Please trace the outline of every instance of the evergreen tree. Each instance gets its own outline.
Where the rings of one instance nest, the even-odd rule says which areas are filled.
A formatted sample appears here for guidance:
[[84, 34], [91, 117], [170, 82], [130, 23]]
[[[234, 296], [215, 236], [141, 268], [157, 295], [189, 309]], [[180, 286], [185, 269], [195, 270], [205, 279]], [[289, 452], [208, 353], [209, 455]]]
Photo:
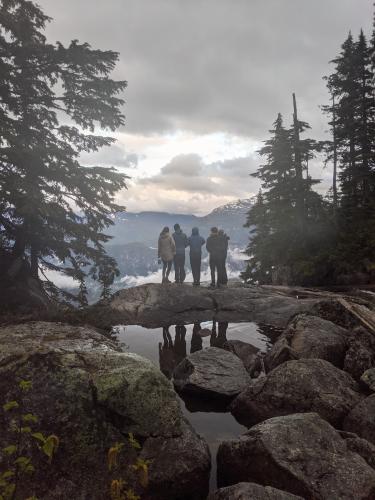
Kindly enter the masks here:
[[335, 110], [337, 119], [335, 124], [336, 144], [338, 159], [340, 186], [340, 204], [338, 214], [338, 225], [337, 268], [340, 273], [340, 266], [344, 272], [357, 270], [368, 271], [371, 266], [373, 250], [374, 206], [375, 184], [374, 170], [375, 112], [373, 73], [371, 69], [371, 52], [364, 35], [361, 31], [358, 41], [354, 42], [351, 33], [342, 46], [342, 51], [339, 57], [334, 60], [335, 66], [335, 73], [328, 78], [328, 87], [330, 91], [337, 99]]
[[49, 44], [43, 34], [48, 18], [35, 3], [27, 0], [2, 0], [0, 4], [0, 181], [0, 238], [2, 249], [12, 256], [12, 264], [7, 270], [6, 279], [16, 280], [21, 260], [29, 262], [32, 275], [37, 279], [41, 268], [61, 271], [80, 282], [80, 301], [85, 304], [86, 289], [83, 283], [86, 275], [99, 279], [106, 288], [117, 272], [114, 260], [106, 255], [104, 244], [109, 238], [104, 231], [112, 223], [111, 214], [121, 209], [114, 201], [115, 193], [125, 186], [125, 176], [112, 168], [86, 167], [80, 163], [80, 153], [97, 151], [115, 140], [107, 135], [95, 135], [95, 128], [113, 131], [125, 122], [120, 108], [123, 102], [119, 96], [127, 82], [111, 80], [110, 75], [118, 59], [118, 54], [111, 51], [94, 50], [86, 43], [80, 43], [76, 40], [66, 47], [60, 43]]
[[265, 145], [259, 152], [267, 161], [252, 175], [262, 181], [262, 191], [258, 196], [257, 201], [248, 214], [246, 226], [251, 228], [250, 234], [251, 238], [246, 252], [250, 257], [247, 267], [242, 277], [245, 281], [252, 282], [289, 284], [294, 283], [301, 283], [311, 275], [311, 253], [317, 248], [316, 235], [321, 233], [320, 228], [323, 210], [321, 197], [311, 189], [316, 181], [307, 173], [309, 160], [320, 146], [317, 142], [311, 139], [301, 139], [299, 135], [309, 128], [308, 124], [298, 120], [295, 106], [293, 127], [289, 129], [284, 128], [282, 116], [279, 114], [271, 131], [271, 138], [265, 141]]

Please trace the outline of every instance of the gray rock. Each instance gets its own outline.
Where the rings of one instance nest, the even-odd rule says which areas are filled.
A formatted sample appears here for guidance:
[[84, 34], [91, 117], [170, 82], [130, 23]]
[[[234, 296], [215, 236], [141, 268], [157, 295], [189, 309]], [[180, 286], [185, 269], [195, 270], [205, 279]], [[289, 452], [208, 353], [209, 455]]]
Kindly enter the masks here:
[[324, 359], [330, 362], [337, 367], [342, 368], [347, 344], [348, 331], [341, 327], [331, 322], [316, 316], [302, 314], [293, 318], [284, 332], [275, 343], [267, 357], [267, 366], [271, 369], [288, 360], [313, 358]]
[[224, 442], [220, 446], [218, 452], [218, 476], [223, 486], [244, 481], [251, 481], [281, 489], [302, 497], [317, 500], [352, 500], [371, 499], [375, 497], [375, 472], [360, 455], [351, 452], [345, 441], [333, 427], [314, 413], [308, 414], [296, 414], [270, 419], [255, 426], [237, 440]]
[[254, 346], [248, 343], [238, 340], [229, 340], [225, 342], [223, 348], [231, 352], [241, 359], [248, 373], [252, 376], [258, 371], [260, 371], [260, 360], [259, 356], [260, 350]]
[[375, 340], [374, 336], [362, 327], [357, 327], [352, 331], [348, 341], [349, 347], [346, 353], [344, 363], [344, 370], [351, 374], [358, 382], [363, 373], [367, 370], [375, 366]]
[[352, 437], [346, 438], [346, 442], [348, 449], [358, 454], [365, 459], [368, 464], [375, 470], [375, 445], [365, 439], [361, 438], [355, 435]]
[[196, 394], [201, 394], [218, 398], [232, 398], [241, 392], [251, 380], [249, 375], [240, 359], [235, 355], [223, 349], [214, 347], [210, 347], [203, 350], [198, 351], [185, 358], [174, 370], [174, 384], [179, 391]]
[[364, 372], [360, 379], [361, 381], [370, 391], [375, 392], [375, 368], [370, 368]]
[[[60, 445], [51, 467], [38, 449], [33, 450], [32, 459], [36, 472], [22, 483], [19, 495], [26, 497], [33, 491], [38, 498], [49, 500], [101, 500], [105, 498], [113, 474], [108, 471], [106, 460], [108, 449], [117, 442], [124, 442], [131, 431], [142, 444], [141, 454], [152, 455], [153, 460], [149, 468], [149, 490], [140, 493], [148, 499], [181, 498], [178, 494], [169, 494], [182, 486], [181, 476], [167, 479], [160, 474], [160, 463], [166, 463], [170, 455], [174, 461], [165, 467], [174, 467], [177, 458], [164, 452], [173, 448], [179, 449], [179, 464], [186, 477], [182, 492], [188, 499], [203, 498], [206, 493], [210, 464], [208, 447], [185, 422], [172, 385], [151, 362], [135, 354], [121, 352], [113, 342], [92, 329], [59, 324], [37, 322], [0, 328], [0, 409], [6, 401], [20, 398], [17, 390], [18, 380], [31, 380], [33, 387], [25, 396], [24, 413], [32, 413], [40, 417], [35, 430], [59, 436]], [[7, 413], [0, 412], [0, 449], [12, 442], [12, 431]], [[121, 457], [118, 476], [127, 479], [129, 475], [128, 467], [135, 459], [135, 451], [128, 446]]]
[[303, 500], [303, 498], [278, 489], [273, 488], [269, 486], [262, 486], [258, 484], [247, 482], [243, 482], [220, 489], [209, 495], [208, 500]]
[[284, 327], [292, 315], [308, 310], [320, 299], [314, 295], [299, 299], [292, 295], [287, 287], [283, 291], [280, 286], [276, 291], [271, 287], [227, 287], [223, 289], [209, 289], [205, 287], [194, 287], [187, 285], [173, 285], [149, 284], [122, 290], [115, 294], [108, 304], [94, 305], [86, 314], [96, 324], [106, 327], [116, 324], [137, 324], [149, 327], [157, 327], [185, 321], [190, 322], [193, 315], [196, 321], [209, 319], [214, 317], [218, 320], [231, 321], [245, 320], [261, 322], [276, 326]]
[[372, 443], [375, 444], [375, 394], [372, 394], [355, 406], [345, 419], [343, 426], [344, 430], [352, 432]]
[[285, 415], [297, 412], [308, 412], [315, 411], [323, 418], [335, 425], [339, 425], [347, 414], [362, 398], [358, 385], [347, 373], [340, 370], [327, 361], [316, 359], [306, 359], [304, 360], [288, 361], [280, 365], [263, 378], [252, 380], [250, 385], [232, 402], [230, 407], [231, 411], [238, 421], [248, 427], [268, 418], [280, 415]]

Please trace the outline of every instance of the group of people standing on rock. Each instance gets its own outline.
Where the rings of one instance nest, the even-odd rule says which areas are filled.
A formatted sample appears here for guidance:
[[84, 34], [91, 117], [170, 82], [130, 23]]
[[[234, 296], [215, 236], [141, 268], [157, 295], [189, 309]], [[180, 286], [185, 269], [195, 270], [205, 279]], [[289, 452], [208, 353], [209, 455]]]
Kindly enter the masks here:
[[219, 286], [225, 286], [228, 281], [226, 269], [226, 262], [229, 238], [222, 229], [220, 230], [216, 227], [212, 227], [206, 242], [204, 238], [199, 234], [199, 229], [194, 226], [190, 238], [183, 232], [179, 224], [175, 224], [174, 227], [175, 232], [171, 235], [168, 227], [164, 227], [159, 237], [158, 244], [158, 260], [163, 263], [162, 274], [162, 283], [170, 283], [169, 277], [173, 262], [175, 273], [175, 282], [180, 284], [184, 282], [186, 277], [185, 266], [185, 248], [190, 247], [190, 261], [193, 277], [193, 286], [199, 286], [200, 284], [202, 253], [202, 247], [206, 243], [206, 248], [209, 254], [209, 263], [211, 274], [211, 287]]

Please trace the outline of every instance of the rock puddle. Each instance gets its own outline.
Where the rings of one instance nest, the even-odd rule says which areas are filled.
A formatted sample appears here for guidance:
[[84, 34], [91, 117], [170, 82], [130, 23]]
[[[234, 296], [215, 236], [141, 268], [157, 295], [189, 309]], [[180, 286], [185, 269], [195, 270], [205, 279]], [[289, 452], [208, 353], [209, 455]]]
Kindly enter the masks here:
[[[271, 347], [272, 330], [252, 322], [233, 323], [223, 322], [204, 321], [183, 325], [175, 325], [150, 329], [135, 325], [120, 325], [113, 328], [113, 333], [124, 349], [142, 356], [150, 360], [157, 365], [167, 378], [171, 379], [175, 367], [188, 355], [209, 347], [222, 347], [225, 342], [231, 340], [238, 340], [249, 343], [264, 353]], [[205, 439], [210, 448], [212, 463], [210, 482], [210, 491], [216, 489], [217, 485], [216, 457], [218, 448], [221, 442], [225, 440], [236, 439], [246, 431], [246, 427], [241, 426], [230, 413], [199, 396], [182, 398], [178, 396], [183, 412], [197, 433]]]

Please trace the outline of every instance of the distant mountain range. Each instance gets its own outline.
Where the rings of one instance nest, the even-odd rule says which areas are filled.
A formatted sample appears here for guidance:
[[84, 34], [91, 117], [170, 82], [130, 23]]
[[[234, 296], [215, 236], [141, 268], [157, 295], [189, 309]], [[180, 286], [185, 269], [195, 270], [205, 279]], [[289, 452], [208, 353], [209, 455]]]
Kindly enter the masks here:
[[243, 226], [246, 221], [246, 215], [252, 206], [253, 202], [249, 199], [245, 199], [230, 203], [217, 208], [207, 215], [202, 217], [185, 214], [174, 214], [162, 212], [142, 212], [138, 213], [124, 212], [118, 213], [114, 218], [114, 225], [107, 232], [114, 237], [108, 244], [108, 246], [117, 246], [135, 242], [139, 243], [143, 243], [147, 246], [156, 246], [159, 234], [164, 226], [169, 226], [172, 233], [174, 223], [179, 223], [184, 232], [190, 236], [192, 227], [198, 227], [203, 237], [207, 237], [211, 227], [216, 226], [224, 230], [230, 236], [231, 246], [243, 248], [247, 244], [249, 232]]
[[[240, 273], [245, 267], [243, 251], [248, 243], [249, 235], [249, 229], [242, 227], [246, 221], [246, 215], [252, 206], [252, 200], [239, 200], [214, 209], [209, 215], [201, 217], [184, 214], [174, 214], [159, 212], [142, 212], [138, 213], [124, 212], [116, 214], [114, 218], [114, 225], [107, 232], [114, 237], [106, 245], [108, 253], [116, 259], [120, 272], [120, 277], [116, 279], [112, 289], [114, 291], [126, 287], [149, 282], [161, 282], [161, 270], [157, 257], [157, 244], [160, 231], [165, 226], [169, 226], [172, 233], [175, 222], [179, 223], [186, 234], [190, 236], [192, 227], [198, 227], [202, 236], [207, 239], [211, 227], [216, 226], [224, 230], [230, 237], [227, 265], [228, 274], [229, 278], [238, 278]], [[88, 279], [89, 298], [91, 302], [99, 299], [100, 289], [98, 283]], [[208, 256], [204, 245], [202, 255], [202, 281], [210, 280], [208, 265]], [[190, 264], [187, 251], [186, 258], [187, 281], [192, 281], [190, 270]], [[77, 288], [65, 288], [74, 292]]]

